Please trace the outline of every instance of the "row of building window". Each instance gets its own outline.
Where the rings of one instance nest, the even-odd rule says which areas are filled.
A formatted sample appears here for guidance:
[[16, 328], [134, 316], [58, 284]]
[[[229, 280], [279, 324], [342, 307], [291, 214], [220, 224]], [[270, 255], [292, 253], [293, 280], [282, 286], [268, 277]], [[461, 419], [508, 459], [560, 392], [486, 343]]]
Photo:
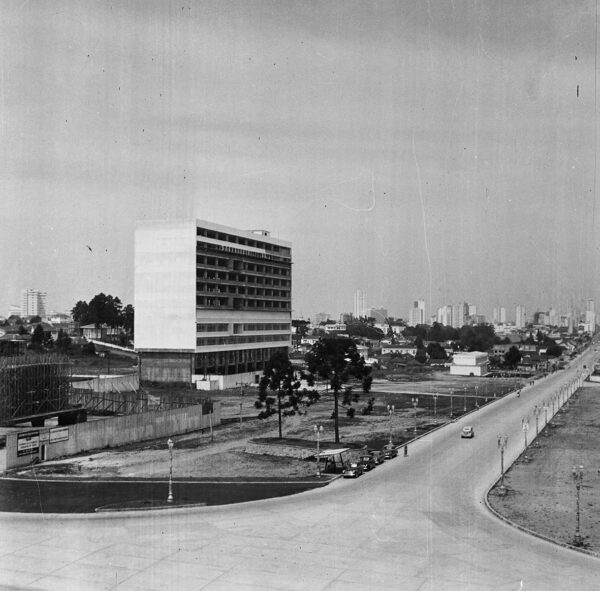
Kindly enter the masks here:
[[255, 240], [248, 238], [232, 235], [198, 227], [196, 232], [197, 236], [213, 239], [249, 247], [253, 248], [257, 248], [276, 253], [280, 253], [291, 257], [291, 252], [289, 248], [284, 247], [266, 242]]
[[228, 323], [208, 324], [203, 324], [197, 323], [197, 332], [223, 332], [228, 331], [229, 327]]
[[197, 296], [196, 301], [197, 307], [219, 309], [219, 308], [226, 309], [240, 310], [247, 309], [267, 309], [290, 310], [291, 304], [289, 298], [284, 300], [260, 300], [244, 298], [235, 299], [231, 298], [231, 302], [229, 298], [220, 298], [201, 296]]
[[223, 282], [240, 283], [255, 283], [260, 285], [288, 287], [292, 284], [290, 280], [259, 276], [249, 275], [241, 275], [237, 273], [228, 273], [212, 271], [197, 272], [197, 280], [209, 280], [219, 283]]
[[255, 288], [240, 286], [227, 286], [219, 287], [218, 285], [207, 283], [197, 283], [197, 291], [208, 293], [227, 293], [237, 295], [250, 295], [274, 297], [290, 298], [290, 290], [283, 290], [263, 288]]
[[[241, 326], [244, 331], [274, 331], [291, 330], [291, 325], [288, 323], [245, 323], [241, 325], [239, 324], [234, 324], [234, 330], [238, 333]], [[197, 323], [197, 332], [227, 332], [229, 329], [229, 323], [205, 323], [207, 324]]]
[[245, 372], [262, 371], [266, 363], [276, 351], [286, 352], [287, 346], [281, 347], [259, 348], [235, 350], [224, 350], [218, 351], [197, 353], [195, 357], [195, 373], [200, 374], [216, 374], [227, 375]]
[[268, 342], [289, 341], [291, 335], [287, 334], [282, 335], [277, 334], [273, 335], [260, 335], [238, 336], [206, 337], [197, 337], [197, 346], [231, 345], [249, 343], [261, 343]]
[[201, 254], [197, 254], [196, 259], [196, 264], [211, 267], [215, 267], [225, 269], [233, 269], [239, 271], [253, 272], [262, 274], [273, 275], [290, 276], [290, 268], [276, 266], [256, 264], [247, 262], [240, 260], [223, 257], [209, 256]]

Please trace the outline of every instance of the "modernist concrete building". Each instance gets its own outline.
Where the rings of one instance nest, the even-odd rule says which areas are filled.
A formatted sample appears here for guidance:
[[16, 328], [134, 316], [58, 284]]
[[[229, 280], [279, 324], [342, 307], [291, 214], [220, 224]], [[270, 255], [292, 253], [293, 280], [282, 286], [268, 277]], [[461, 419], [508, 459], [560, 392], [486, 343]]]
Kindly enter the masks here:
[[486, 375], [488, 371], [488, 353], [475, 351], [471, 352], [454, 353], [452, 365], [450, 367], [450, 375], [475, 376], [480, 377]]
[[198, 388], [207, 389], [229, 387], [245, 382], [257, 383], [267, 360], [278, 350], [287, 350], [291, 343], [291, 243], [271, 237], [267, 231], [244, 231], [200, 220], [172, 222], [145, 222], [138, 225], [135, 236], [135, 348], [140, 354], [142, 380], [165, 382], [195, 382]]
[[43, 318], [46, 316], [46, 292], [30, 289], [25, 289], [21, 291], [21, 306], [20, 313], [21, 317], [35, 316], [39, 316]]

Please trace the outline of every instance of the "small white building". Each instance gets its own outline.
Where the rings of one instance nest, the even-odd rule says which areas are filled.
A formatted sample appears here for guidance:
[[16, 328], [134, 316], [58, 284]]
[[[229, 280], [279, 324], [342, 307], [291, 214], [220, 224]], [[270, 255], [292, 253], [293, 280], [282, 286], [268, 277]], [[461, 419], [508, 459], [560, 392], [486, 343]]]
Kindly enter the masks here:
[[483, 352], [473, 351], [475, 352], [455, 352], [453, 358], [453, 362], [450, 368], [450, 375], [473, 376], [481, 377], [488, 373], [488, 354]]

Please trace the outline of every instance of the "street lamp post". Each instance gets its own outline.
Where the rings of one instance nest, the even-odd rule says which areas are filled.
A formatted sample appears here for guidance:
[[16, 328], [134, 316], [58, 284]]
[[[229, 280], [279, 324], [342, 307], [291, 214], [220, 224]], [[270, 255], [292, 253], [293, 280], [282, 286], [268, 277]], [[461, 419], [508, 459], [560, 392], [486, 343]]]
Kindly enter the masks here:
[[463, 396], [463, 412], [466, 412], [467, 408], [466, 407], [466, 395], [467, 389], [465, 385], [463, 388], [464, 395]]
[[313, 425], [313, 429], [316, 435], [317, 443], [317, 453], [316, 457], [317, 467], [317, 477], [319, 478], [321, 477], [320, 466], [320, 435], [323, 431], [323, 425]]
[[582, 484], [583, 476], [583, 466], [573, 466], [572, 472], [576, 487], [576, 531], [573, 540], [573, 544], [576, 546], [581, 546], [583, 543], [582, 537], [580, 531], [580, 489]]
[[249, 383], [239, 382], [236, 384], [240, 386], [240, 392], [239, 415], [239, 428], [241, 431], [242, 427], [242, 419], [243, 401], [245, 394], [245, 388], [249, 386]]
[[437, 418], [437, 404], [438, 394], [436, 393], [433, 394], [434, 406], [434, 417]]
[[544, 426], [546, 426], [548, 422], [548, 420], [547, 416], [549, 407], [547, 402], [544, 402], [543, 408], [545, 417]]
[[392, 443], [392, 417], [395, 408], [394, 405], [389, 405], [388, 403], [387, 407], [389, 418], [389, 444], [391, 447]]
[[173, 493], [172, 488], [172, 482], [173, 460], [173, 451], [174, 443], [170, 437], [167, 442], [168, 447], [170, 456], [170, 460], [169, 483], [169, 487], [167, 501], [169, 503], [173, 503], [174, 501]]
[[528, 443], [527, 440], [527, 433], [529, 429], [529, 423], [528, 419], [522, 419], [522, 428], [524, 435], [524, 440], [525, 450], [527, 450]]
[[540, 407], [537, 405], [535, 405], [534, 409], [534, 413], [536, 424], [536, 438], [539, 434], [539, 427], [538, 418], [541, 411]]
[[498, 435], [498, 447], [500, 450], [501, 472], [501, 484], [500, 486], [503, 490], [504, 486], [504, 453], [507, 443], [509, 437]]
[[450, 392], [450, 419], [454, 418], [453, 417], [453, 390], [451, 387]]
[[414, 417], [415, 421], [414, 428], [414, 434], [416, 437], [417, 433], [417, 413], [418, 397], [412, 397], [412, 402], [414, 409]]

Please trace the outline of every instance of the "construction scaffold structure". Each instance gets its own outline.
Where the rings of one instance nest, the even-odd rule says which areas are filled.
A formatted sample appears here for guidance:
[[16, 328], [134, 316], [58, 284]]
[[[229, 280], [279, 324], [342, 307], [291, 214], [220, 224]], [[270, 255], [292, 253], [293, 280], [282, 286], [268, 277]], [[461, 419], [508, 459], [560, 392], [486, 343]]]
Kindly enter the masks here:
[[27, 420], [28, 417], [70, 409], [69, 398], [71, 390], [71, 365], [68, 358], [53, 354], [28, 354], [23, 356], [4, 358], [0, 358], [0, 425], [10, 424], [20, 419]]

